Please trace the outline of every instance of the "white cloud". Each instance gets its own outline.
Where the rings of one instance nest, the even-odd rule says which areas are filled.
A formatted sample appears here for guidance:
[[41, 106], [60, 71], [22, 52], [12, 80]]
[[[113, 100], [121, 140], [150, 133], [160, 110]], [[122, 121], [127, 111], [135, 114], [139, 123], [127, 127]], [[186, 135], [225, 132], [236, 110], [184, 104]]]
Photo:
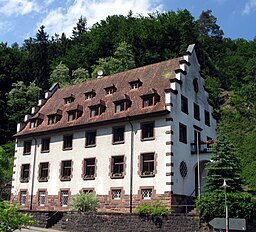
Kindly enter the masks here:
[[38, 4], [34, 1], [36, 0], [1, 0], [0, 5], [0, 13], [4, 14], [8, 16], [15, 15], [15, 16], [28, 14], [34, 11], [38, 11], [39, 9]]
[[250, 1], [246, 3], [244, 8], [243, 10], [243, 14], [248, 15], [253, 11], [255, 11], [256, 9], [256, 0], [250, 0]]
[[55, 33], [60, 34], [64, 31], [67, 36], [70, 36], [74, 27], [81, 16], [86, 17], [89, 26], [91, 26], [95, 23], [105, 18], [110, 15], [118, 14], [127, 15], [131, 9], [133, 13], [148, 14], [146, 13], [157, 11], [155, 10], [162, 11], [163, 6], [159, 0], [72, 0], [74, 1], [67, 0], [67, 8], [60, 7], [56, 9], [51, 10], [47, 15], [37, 26], [43, 25], [46, 27], [45, 31], [51, 35]]

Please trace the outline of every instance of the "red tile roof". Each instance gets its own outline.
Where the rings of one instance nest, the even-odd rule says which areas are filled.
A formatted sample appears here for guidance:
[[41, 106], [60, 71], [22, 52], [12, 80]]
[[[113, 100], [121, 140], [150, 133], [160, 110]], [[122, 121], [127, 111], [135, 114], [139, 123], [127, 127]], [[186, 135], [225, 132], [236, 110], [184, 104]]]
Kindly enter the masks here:
[[[162, 112], [166, 111], [165, 100], [165, 89], [170, 89], [170, 79], [175, 79], [175, 70], [180, 68], [179, 61], [183, 60], [183, 57], [173, 59], [150, 65], [103, 77], [99, 79], [95, 79], [71, 86], [59, 89], [53, 94], [33, 117], [33, 118], [37, 118], [39, 114], [44, 116], [43, 121], [37, 128], [30, 128], [29, 121], [23, 129], [15, 135], [15, 137], [54, 130], [62, 129], [74, 126], [89, 125], [93, 123], [98, 123], [110, 120], [114, 120], [148, 114]], [[142, 108], [142, 101], [141, 96], [152, 92], [153, 88], [160, 97], [160, 101], [153, 106]], [[132, 101], [131, 106], [126, 111], [115, 113], [115, 106], [113, 102], [117, 100], [124, 99], [125, 94]], [[105, 112], [98, 116], [90, 118], [90, 106], [99, 104], [101, 101], [105, 102], [106, 110]], [[67, 111], [77, 109], [78, 105], [82, 106], [83, 110], [82, 116], [75, 120], [68, 123]], [[62, 111], [62, 117], [60, 121], [54, 124], [48, 125], [48, 119], [47, 115], [51, 115], [56, 114], [57, 110]], [[140, 80], [143, 84], [137, 89], [131, 89], [129, 82], [137, 81]], [[107, 95], [105, 89], [112, 86], [116, 86], [116, 90], [113, 94]], [[96, 95], [91, 99], [85, 99], [85, 94], [92, 91], [95, 91]], [[75, 98], [73, 102], [66, 104], [65, 103], [64, 99], [71, 96]]]

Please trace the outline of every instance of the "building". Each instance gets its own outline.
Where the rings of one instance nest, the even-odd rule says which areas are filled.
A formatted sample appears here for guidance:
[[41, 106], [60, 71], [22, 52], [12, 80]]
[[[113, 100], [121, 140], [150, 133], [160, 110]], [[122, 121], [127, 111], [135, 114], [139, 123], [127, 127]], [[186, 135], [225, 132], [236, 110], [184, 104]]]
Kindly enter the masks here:
[[204, 88], [204, 80], [200, 74], [200, 66], [197, 59], [194, 45], [190, 45], [185, 54], [181, 57], [142, 67], [109, 76], [104, 76], [75, 85], [63, 88], [59, 88], [57, 83], [45, 94], [45, 99], [40, 99], [37, 106], [32, 108], [31, 114], [25, 116], [24, 122], [17, 125], [15, 156], [12, 189], [12, 199], [20, 204], [21, 209], [68, 211], [72, 197], [81, 191], [91, 191], [100, 196], [101, 205], [99, 210], [128, 212], [135, 208], [139, 203], [153, 199], [160, 199], [170, 207], [182, 201], [203, 191], [203, 178], [206, 174], [204, 164], [209, 161], [209, 147], [207, 141], [215, 139], [215, 131], [216, 123], [212, 115], [212, 107], [208, 102], [208, 94]]

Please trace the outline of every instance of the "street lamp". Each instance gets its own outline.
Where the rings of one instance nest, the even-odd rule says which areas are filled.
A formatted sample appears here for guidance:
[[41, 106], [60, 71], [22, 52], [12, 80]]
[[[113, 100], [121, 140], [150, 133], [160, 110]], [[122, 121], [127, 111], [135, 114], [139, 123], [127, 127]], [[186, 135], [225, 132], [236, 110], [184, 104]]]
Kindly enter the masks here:
[[226, 189], [228, 186], [225, 179], [224, 180], [222, 187], [224, 187], [225, 200], [225, 204], [226, 218], [226, 232], [228, 232], [229, 228], [229, 225], [228, 212], [227, 197]]

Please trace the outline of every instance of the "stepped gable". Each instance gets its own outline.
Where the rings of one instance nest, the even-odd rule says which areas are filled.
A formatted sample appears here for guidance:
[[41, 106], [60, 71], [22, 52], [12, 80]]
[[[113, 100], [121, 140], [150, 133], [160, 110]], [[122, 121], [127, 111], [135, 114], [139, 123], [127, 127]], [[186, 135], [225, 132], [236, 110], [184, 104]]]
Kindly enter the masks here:
[[[166, 111], [165, 100], [165, 89], [170, 89], [170, 79], [175, 79], [175, 70], [180, 69], [180, 61], [184, 59], [181, 57], [149, 65], [108, 76], [87, 81], [82, 83], [67, 87], [58, 89], [32, 117], [35, 118], [39, 115], [44, 115], [43, 122], [38, 126], [34, 128], [30, 128], [30, 122], [28, 121], [23, 129], [14, 135], [14, 137], [25, 136], [25, 135], [63, 129], [68, 127], [85, 125], [84, 126], [111, 120], [115, 120], [130, 117]], [[159, 97], [159, 102], [153, 106], [142, 108], [142, 97], [153, 92], [155, 92]], [[121, 99], [125, 99], [128, 98], [131, 103], [130, 107], [126, 110], [121, 112], [115, 113], [115, 102]], [[105, 112], [98, 116], [90, 117], [90, 107], [102, 104], [105, 108]], [[62, 112], [61, 120], [48, 126], [49, 115], [54, 115], [58, 111]], [[73, 110], [82, 110], [82, 114], [76, 119], [68, 122], [68, 112]], [[137, 81], [141, 84], [139, 88], [135, 89], [131, 89], [130, 83], [136, 82]], [[96, 94], [90, 99], [86, 99], [86, 94], [92, 92]], [[114, 91], [112, 94], [107, 94], [105, 90], [113, 87]], [[71, 98], [71, 102], [65, 104], [65, 100]]]

